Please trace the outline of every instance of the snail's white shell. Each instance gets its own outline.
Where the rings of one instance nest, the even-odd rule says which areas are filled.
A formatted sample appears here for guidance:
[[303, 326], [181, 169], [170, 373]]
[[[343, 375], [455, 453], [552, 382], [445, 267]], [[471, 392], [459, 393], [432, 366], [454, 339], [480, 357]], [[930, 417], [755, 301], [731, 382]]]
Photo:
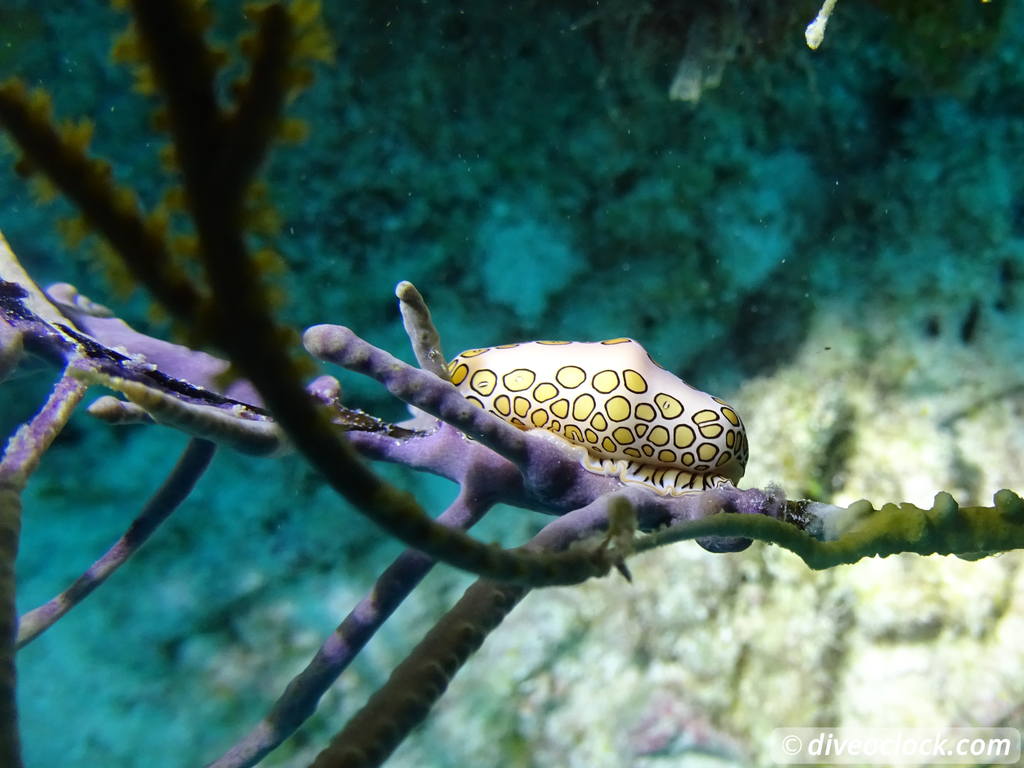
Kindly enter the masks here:
[[543, 428], [587, 449], [584, 465], [594, 471], [618, 475], [623, 481], [644, 484], [662, 494], [678, 495], [736, 481], [743, 475], [748, 451], [744, 427], [735, 410], [723, 401], [693, 388], [655, 363], [638, 342], [623, 338], [597, 342], [538, 341], [464, 351], [448, 365], [452, 383], [472, 402], [522, 429]]

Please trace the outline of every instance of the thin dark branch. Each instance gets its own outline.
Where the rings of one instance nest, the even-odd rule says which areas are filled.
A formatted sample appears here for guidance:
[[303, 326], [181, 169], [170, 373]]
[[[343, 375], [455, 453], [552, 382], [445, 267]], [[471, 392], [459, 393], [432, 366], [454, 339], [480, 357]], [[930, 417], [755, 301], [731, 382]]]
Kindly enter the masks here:
[[29, 643], [45, 631], [98, 587], [138, 550], [155, 530], [185, 500], [209, 465], [216, 449], [212, 442], [199, 439], [191, 439], [173, 470], [128, 529], [108, 551], [94, 563], [67, 589], [42, 605], [26, 613], [18, 620], [17, 649]]
[[[319, 700], [376, 632], [433, 567], [436, 562], [419, 551], [410, 549], [402, 553], [380, 576], [372, 589], [345, 618], [323, 644], [305, 669], [290, 682], [269, 713], [241, 740], [219, 759], [210, 764], [209, 768], [247, 768], [254, 765], [291, 735], [314, 712]], [[467, 529], [477, 522], [490, 507], [490, 503], [483, 495], [467, 494], [464, 490], [450, 507], [437, 518], [438, 523], [460, 529]]]
[[67, 422], [86, 391], [86, 386], [73, 376], [69, 366], [58, 381], [42, 409], [9, 440], [0, 463], [0, 764], [6, 768], [18, 768], [22, 765], [17, 724], [16, 679], [14, 659], [16, 630], [15, 567], [21, 528], [21, 494], [29, 477], [38, 464], [40, 459]]

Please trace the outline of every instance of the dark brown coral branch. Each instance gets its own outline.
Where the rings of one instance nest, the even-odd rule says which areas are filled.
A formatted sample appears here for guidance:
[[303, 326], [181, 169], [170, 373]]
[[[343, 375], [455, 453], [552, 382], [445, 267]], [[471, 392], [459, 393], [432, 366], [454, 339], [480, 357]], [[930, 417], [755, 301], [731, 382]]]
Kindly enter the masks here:
[[173, 262], [160, 224], [146, 219], [139, 207], [134, 194], [114, 182], [108, 165], [87, 155], [82, 147], [65, 137], [52, 123], [47, 110], [32, 98], [20, 81], [13, 80], [0, 84], [0, 124], [15, 140], [31, 170], [43, 173], [81, 212], [87, 221], [121, 254], [132, 254], [124, 262], [138, 280], [148, 286], [159, 301], [176, 315], [193, 318], [199, 315], [204, 302], [201, 292]]

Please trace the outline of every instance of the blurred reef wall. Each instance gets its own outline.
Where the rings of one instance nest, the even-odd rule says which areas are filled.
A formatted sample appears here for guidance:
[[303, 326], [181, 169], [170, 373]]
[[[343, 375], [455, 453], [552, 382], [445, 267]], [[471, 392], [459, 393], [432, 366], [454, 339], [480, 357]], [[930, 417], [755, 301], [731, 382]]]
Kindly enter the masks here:
[[[971, 504], [1024, 484], [1024, 8], [1009, 0], [840, 0], [821, 49], [809, 52], [802, 35], [818, 4], [803, 2], [404, 2], [326, 4], [339, 59], [294, 106], [313, 129], [304, 144], [278, 151], [267, 174], [282, 221], [289, 317], [298, 325], [337, 321], [410, 360], [391, 292], [400, 278], [415, 281], [430, 302], [448, 351], [533, 338], [637, 337], [665, 367], [737, 404], [747, 421], [752, 457], [744, 485], [780, 482], [792, 497], [927, 503], [940, 488]], [[1023, 586], [1017, 553], [976, 563], [904, 556], [811, 574], [794, 557], [765, 546], [717, 557], [685, 544], [638, 561], [632, 587], [614, 579], [531, 595], [457, 680], [431, 720], [389, 766], [664, 766], [762, 764], [771, 727], [803, 724], [1024, 725]], [[254, 722], [396, 549], [333, 497], [295, 459], [271, 463], [222, 454], [189, 503], [122, 573], [18, 657], [28, 765], [180, 766], [211, 760]], [[64, 587], [122, 530], [184, 439], [157, 429], [99, 427], [82, 416], [48, 455], [28, 497], [19, 579], [25, 609]], [[51, 90], [60, 116], [95, 119], [95, 145], [130, 183], [156, 198], [160, 175], [149, 105], [132, 92], [129, 74], [109, 64], [110, 40], [123, 22], [104, 5], [6, 0], [0, 8], [0, 70]], [[12, 174], [0, 174], [0, 228], [40, 282], [68, 280], [141, 325], [152, 323], [145, 296], [113, 296], [85, 246], [70, 252], [55, 232], [62, 205], [40, 205]], [[302, 766], [467, 580], [437, 572], [377, 638], [304, 730], [265, 764]], [[50, 382], [43, 372], [4, 386], [0, 423], [15, 424]], [[510, 508], [484, 525], [483, 536], [518, 543], [540, 521]], [[385, 469], [437, 510], [454, 492], [446, 482]], [[388, 419], [403, 412], [373, 387], [345, 378], [353, 402]], [[238, 34], [240, 3], [214, 1], [219, 36]]]

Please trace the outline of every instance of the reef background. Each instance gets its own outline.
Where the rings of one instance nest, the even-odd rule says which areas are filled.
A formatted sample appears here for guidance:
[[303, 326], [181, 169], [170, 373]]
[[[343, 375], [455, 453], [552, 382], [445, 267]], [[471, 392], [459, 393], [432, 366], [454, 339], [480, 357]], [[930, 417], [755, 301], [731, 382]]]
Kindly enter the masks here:
[[[429, 299], [450, 356], [463, 348], [537, 338], [635, 337], [674, 373], [735, 403], [747, 422], [752, 458], [743, 486], [779, 482], [791, 497], [928, 503], [937, 489], [974, 504], [1024, 482], [1024, 295], [1024, 12], [1018, 2], [841, 0], [820, 50], [807, 50], [802, 34], [818, 3], [725, 2], [699, 12], [683, 2], [552, 2], [396, 3], [359, 0], [326, 8], [338, 57], [294, 107], [313, 129], [306, 142], [277, 152], [266, 175], [281, 218], [288, 316], [298, 326], [337, 321], [410, 360], [392, 295], [396, 281], [410, 278]], [[683, 544], [636, 561], [634, 586], [612, 579], [530, 595], [457, 679], [427, 724], [390, 761], [392, 766], [677, 766], [763, 763], [768, 732], [778, 725], [1024, 725], [1024, 591], [1017, 553], [978, 562], [906, 556], [811, 573], [793, 555], [762, 545], [725, 557]], [[331, 495], [297, 459], [257, 460], [223, 453], [185, 506], [123, 571], [18, 657], [27, 765], [181, 766], [212, 760], [251, 725], [398, 548]], [[108, 428], [81, 414], [49, 453], [29, 490], [19, 571], [20, 605], [27, 610], [62, 588], [123, 530], [185, 440], [160, 428]], [[60, 117], [92, 116], [97, 151], [113, 161], [120, 178], [156, 198], [160, 173], [149, 103], [131, 91], [131, 75], [109, 63], [110, 42], [124, 20], [103, 5], [7, 0], [0, 9], [0, 75], [16, 74], [51, 91]], [[42, 205], [11, 172], [0, 174], [0, 228], [39, 282], [67, 281], [159, 336], [145, 296], [113, 294], [88, 246], [70, 250], [55, 231], [62, 204]], [[300, 733], [265, 762], [270, 766], [303, 766], [469, 579], [440, 569], [384, 629]], [[30, 414], [52, 380], [43, 368], [2, 388], [0, 420], [5, 432]], [[510, 509], [493, 513], [479, 534], [515, 544], [540, 525], [538, 516]], [[373, 387], [346, 375], [348, 401], [391, 420], [404, 411]], [[437, 510], [455, 493], [446, 481], [383, 469]], [[695, 65], [698, 101], [671, 101], [668, 88], [684, 56]], [[239, 32], [241, 3], [216, 1], [218, 35], [227, 42]]]

